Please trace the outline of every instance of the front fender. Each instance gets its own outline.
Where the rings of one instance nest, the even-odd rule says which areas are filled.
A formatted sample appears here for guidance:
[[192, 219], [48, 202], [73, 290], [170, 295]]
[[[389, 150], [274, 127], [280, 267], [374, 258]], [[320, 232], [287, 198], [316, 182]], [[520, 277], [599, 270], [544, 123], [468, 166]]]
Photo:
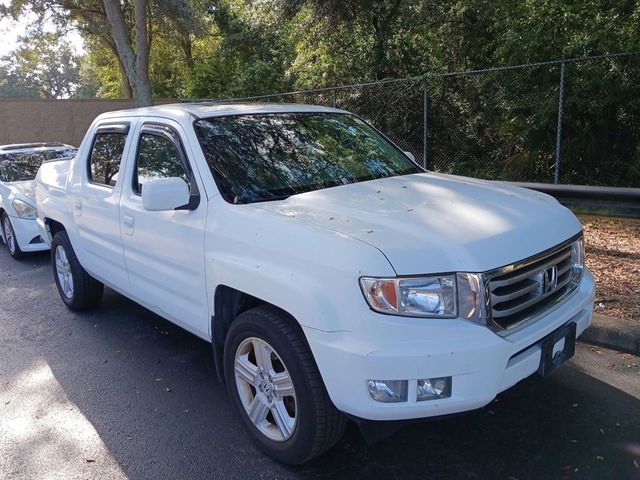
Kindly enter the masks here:
[[384, 255], [374, 247], [361, 241], [317, 225], [300, 221], [248, 205], [214, 206], [210, 210], [210, 217], [207, 228], [206, 245], [207, 280], [210, 294], [210, 312], [214, 312], [213, 293], [218, 285], [225, 285], [270, 303], [292, 315], [302, 326], [328, 332], [353, 331], [358, 321], [345, 313], [354, 309], [354, 305], [366, 311], [368, 308], [359, 287], [359, 277], [364, 275], [379, 276], [394, 276], [394, 271]]

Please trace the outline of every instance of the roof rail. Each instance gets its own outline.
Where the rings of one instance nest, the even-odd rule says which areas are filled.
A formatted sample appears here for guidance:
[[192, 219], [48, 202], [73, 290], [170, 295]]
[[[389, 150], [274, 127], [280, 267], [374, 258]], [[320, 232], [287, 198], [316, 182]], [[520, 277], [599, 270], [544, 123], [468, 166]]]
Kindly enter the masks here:
[[12, 144], [0, 146], [0, 151], [18, 150], [22, 150], [38, 148], [55, 147], [63, 147], [67, 146], [61, 143], [53, 142], [43, 142], [39, 143], [32, 143], [16, 144]]

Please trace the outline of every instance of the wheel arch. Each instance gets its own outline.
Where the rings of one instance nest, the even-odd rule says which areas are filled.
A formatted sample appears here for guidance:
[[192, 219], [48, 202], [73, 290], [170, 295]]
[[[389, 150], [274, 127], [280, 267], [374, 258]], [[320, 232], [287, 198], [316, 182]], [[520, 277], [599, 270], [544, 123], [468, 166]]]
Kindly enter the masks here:
[[302, 339], [307, 343], [302, 327], [296, 318], [288, 312], [274, 304], [229, 286], [225, 285], [217, 285], [214, 295], [214, 314], [211, 318], [211, 325], [210, 330], [216, 373], [218, 378], [221, 383], [225, 383], [223, 364], [224, 347], [227, 334], [231, 325], [237, 317], [242, 313], [258, 306], [267, 306], [278, 312], [295, 328], [300, 331]]
[[44, 217], [44, 223], [50, 238], [48, 240], [52, 240], [56, 233], [60, 231], [67, 231], [63, 223], [48, 217]]

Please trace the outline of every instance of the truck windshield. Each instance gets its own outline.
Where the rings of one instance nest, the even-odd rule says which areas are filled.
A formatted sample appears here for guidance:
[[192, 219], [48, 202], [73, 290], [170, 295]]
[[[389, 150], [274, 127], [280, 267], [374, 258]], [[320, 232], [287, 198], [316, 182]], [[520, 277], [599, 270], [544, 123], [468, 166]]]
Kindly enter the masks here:
[[374, 179], [417, 173], [422, 171], [391, 143], [360, 119], [352, 115], [327, 113], [274, 113], [216, 117], [195, 121], [195, 129], [208, 164], [225, 199], [232, 203], [248, 203], [282, 199], [295, 194]]
[[27, 181], [35, 179], [37, 172], [43, 161], [47, 160], [74, 156], [77, 151], [70, 149], [63, 150], [48, 150], [40, 152], [13, 152], [0, 154], [0, 182], [12, 182]]

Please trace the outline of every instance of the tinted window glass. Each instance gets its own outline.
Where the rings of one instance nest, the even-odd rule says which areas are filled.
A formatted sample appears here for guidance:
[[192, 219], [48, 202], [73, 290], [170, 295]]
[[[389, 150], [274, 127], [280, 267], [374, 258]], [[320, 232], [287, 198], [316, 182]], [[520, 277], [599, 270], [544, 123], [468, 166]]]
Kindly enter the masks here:
[[420, 171], [405, 155], [367, 124], [355, 116], [342, 114], [294, 113], [279, 113], [218, 117], [198, 120], [195, 124], [196, 131], [206, 158], [223, 196], [229, 201], [235, 203], [245, 203], [280, 199], [298, 193], [379, 178], [415, 173]]
[[127, 136], [125, 133], [115, 132], [109, 132], [107, 133], [98, 133], [95, 138], [90, 159], [90, 179], [91, 181], [109, 186], [115, 186]]
[[146, 181], [159, 178], [175, 177], [179, 177], [189, 183], [187, 173], [181, 161], [177, 149], [173, 142], [166, 138], [158, 135], [143, 133], [141, 137], [137, 159], [136, 178], [133, 185], [136, 193], [142, 192], [142, 186]]
[[0, 181], [5, 182], [27, 181], [35, 179], [37, 172], [43, 161], [53, 159], [68, 157], [75, 155], [76, 153], [75, 149], [64, 149], [62, 150], [47, 150], [39, 152], [22, 152], [4, 153], [0, 154]]

